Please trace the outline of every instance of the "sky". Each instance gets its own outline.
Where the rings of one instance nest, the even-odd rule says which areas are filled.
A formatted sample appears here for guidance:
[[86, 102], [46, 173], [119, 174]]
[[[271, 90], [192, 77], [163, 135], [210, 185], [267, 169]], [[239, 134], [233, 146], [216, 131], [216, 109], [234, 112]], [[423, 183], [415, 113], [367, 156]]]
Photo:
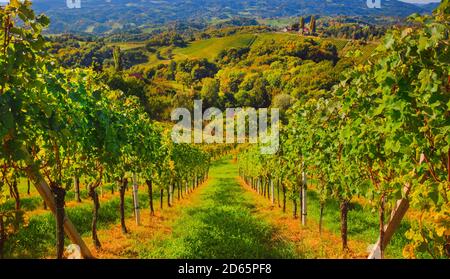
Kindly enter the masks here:
[[430, 3], [435, 2], [433, 3], [440, 2], [440, 0], [439, 0], [401, 0], [399, 1], [410, 3]]

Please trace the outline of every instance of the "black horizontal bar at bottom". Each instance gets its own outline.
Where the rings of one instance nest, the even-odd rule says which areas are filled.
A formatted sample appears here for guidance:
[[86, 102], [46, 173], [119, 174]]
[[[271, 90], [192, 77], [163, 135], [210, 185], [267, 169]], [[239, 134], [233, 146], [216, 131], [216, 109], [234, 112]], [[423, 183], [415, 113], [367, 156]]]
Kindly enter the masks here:
[[104, 278], [109, 275], [117, 278], [130, 279], [134, 275], [143, 274], [145, 278], [271, 278], [305, 278], [306, 274], [316, 276], [323, 275], [335, 276], [356, 277], [360, 278], [398, 275], [403, 276], [412, 275], [416, 276], [423, 275], [427, 277], [434, 276], [442, 276], [446, 279], [450, 272], [450, 260], [444, 260], [58, 260], [0, 260], [0, 274], [4, 275], [10, 272], [15, 275], [36, 276], [41, 279], [40, 275], [52, 278]]

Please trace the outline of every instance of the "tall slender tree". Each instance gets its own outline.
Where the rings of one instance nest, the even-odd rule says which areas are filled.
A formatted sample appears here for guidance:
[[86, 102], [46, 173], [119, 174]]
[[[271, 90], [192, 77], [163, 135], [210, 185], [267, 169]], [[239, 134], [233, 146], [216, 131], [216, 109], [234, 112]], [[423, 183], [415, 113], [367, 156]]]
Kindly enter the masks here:
[[302, 33], [304, 31], [305, 25], [305, 21], [303, 16], [300, 17], [299, 31]]
[[310, 25], [310, 31], [313, 35], [314, 34], [316, 33], [316, 21], [315, 16], [311, 16]]
[[113, 51], [113, 57], [115, 70], [116, 72], [120, 72], [123, 70], [122, 55], [120, 47], [116, 46]]

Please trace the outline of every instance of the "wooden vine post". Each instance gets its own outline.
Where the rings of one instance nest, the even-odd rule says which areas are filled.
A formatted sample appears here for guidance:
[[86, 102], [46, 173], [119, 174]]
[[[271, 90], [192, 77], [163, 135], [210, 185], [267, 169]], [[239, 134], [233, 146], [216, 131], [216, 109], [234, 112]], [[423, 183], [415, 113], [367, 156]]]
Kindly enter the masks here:
[[272, 205], [273, 205], [275, 201], [274, 198], [274, 186], [273, 179], [270, 179], [270, 184], [271, 192], [270, 197], [271, 195], [271, 201]]
[[140, 212], [138, 196], [138, 185], [136, 175], [137, 174], [133, 173], [133, 198], [134, 204], [135, 220], [137, 225], [139, 226], [140, 224]]
[[[390, 219], [388, 223], [384, 227], [383, 247], [387, 247], [387, 246], [393, 235], [399, 226], [401, 222], [409, 207], [409, 202], [408, 197], [410, 190], [410, 186], [408, 185], [404, 187], [404, 198], [397, 200], [395, 208], [392, 210]], [[380, 237], [372, 248], [370, 253], [367, 259], [381, 259], [380, 239]]]
[[[56, 216], [56, 206], [55, 201], [49, 186], [46, 181], [42, 178], [41, 174], [38, 172], [33, 164], [30, 164], [26, 169], [26, 174], [32, 181], [40, 195], [44, 199], [45, 203], [54, 215]], [[70, 220], [66, 214], [64, 217], [64, 230], [67, 235], [72, 242], [80, 247], [80, 250], [83, 257], [87, 259], [92, 259], [94, 258], [89, 249], [83, 240], [73, 224]]]
[[307, 181], [306, 174], [304, 170], [304, 165], [303, 163], [302, 178], [302, 190], [301, 188], [302, 194], [302, 200], [301, 204], [302, 208], [302, 213], [301, 217], [302, 225], [305, 226], [306, 226], [307, 220]]

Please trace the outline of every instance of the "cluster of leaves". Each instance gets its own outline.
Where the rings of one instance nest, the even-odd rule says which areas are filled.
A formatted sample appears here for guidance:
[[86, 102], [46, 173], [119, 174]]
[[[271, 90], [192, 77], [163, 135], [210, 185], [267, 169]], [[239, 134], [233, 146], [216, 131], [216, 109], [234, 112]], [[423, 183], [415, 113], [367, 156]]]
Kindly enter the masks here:
[[[52, 53], [61, 66], [68, 68], [82, 67], [83, 68], [94, 68], [97, 72], [114, 66], [113, 56], [114, 48], [106, 43], [107, 39], [101, 38], [86, 37], [70, 35], [60, 35], [62, 36], [57, 36], [46, 38], [50, 43], [49, 48], [50, 53]], [[143, 47], [139, 47], [121, 51], [121, 62], [123, 69], [128, 69], [135, 65], [144, 63], [148, 61], [148, 51]]]
[[203, 79], [209, 77], [214, 77], [218, 70], [218, 68], [216, 64], [210, 62], [206, 59], [186, 59], [178, 62], [172, 61], [167, 65], [163, 65], [159, 66], [155, 69], [150, 69], [146, 76], [157, 80], [162, 79], [173, 81], [175, 81], [181, 85], [185, 88], [191, 88], [194, 84], [198, 84]]
[[[190, 177], [197, 175], [204, 174], [209, 164], [209, 158], [206, 153], [191, 145], [169, 145], [162, 127], [150, 119], [136, 96], [124, 94], [121, 90], [113, 90], [102, 81], [102, 77], [91, 69], [62, 69], [46, 53], [47, 46], [45, 40], [40, 33], [50, 22], [45, 16], [35, 16], [30, 2], [13, 0], [10, 4], [0, 10], [1, 28], [0, 39], [2, 43], [0, 48], [0, 161], [6, 170], [17, 173], [23, 172], [37, 185], [41, 179], [47, 182], [56, 197], [59, 190], [66, 191], [71, 188], [74, 177], [86, 176], [98, 186], [104, 175], [122, 181], [133, 173], [145, 175], [147, 180], [167, 169], [171, 170], [170, 179]], [[9, 174], [5, 170], [2, 181], [9, 180]], [[167, 168], [168, 162], [176, 167]]]
[[154, 51], [154, 48], [157, 47], [167, 46], [182, 47], [186, 45], [186, 42], [181, 35], [175, 32], [164, 32], [162, 33], [157, 35], [151, 38], [146, 44], [146, 48], [150, 51]]
[[372, 25], [357, 23], [352, 23], [338, 24], [333, 25], [326, 28], [320, 34], [325, 37], [333, 37], [349, 39], [356, 40], [372, 40], [379, 39], [386, 34], [387, 26], [380, 26]]
[[[296, 98], [308, 91], [323, 89], [329, 89], [335, 84], [337, 75], [333, 74], [334, 64], [338, 58], [336, 47], [328, 43], [319, 43], [313, 40], [308, 40], [264, 41], [254, 44], [250, 47], [238, 48], [233, 48], [220, 52], [216, 60], [220, 69], [214, 77], [201, 79], [200, 96], [208, 105], [221, 108], [237, 106], [269, 107], [272, 103], [272, 98], [277, 95], [284, 94], [290, 95]], [[310, 77], [314, 71], [314, 78]]]
[[89, 67], [93, 66], [98, 70], [111, 63], [113, 50], [100, 40], [94, 40], [91, 38], [80, 38], [80, 37], [65, 35], [67, 36], [60, 36], [52, 37], [48, 39], [51, 43], [49, 46], [49, 50], [57, 59], [60, 64], [65, 67]]
[[[389, 31], [374, 55], [374, 61], [354, 67], [330, 93], [323, 91], [306, 95], [292, 107], [288, 125], [284, 129], [281, 139], [281, 148], [276, 157], [280, 160], [276, 170], [271, 169], [292, 185], [298, 184], [299, 170], [304, 170], [315, 180], [316, 188], [321, 194], [321, 200], [332, 198], [339, 199], [344, 206], [354, 195], [365, 196], [378, 211], [380, 218], [380, 238], [384, 237], [385, 211], [395, 208], [396, 201], [402, 197], [408, 199], [413, 212], [412, 225], [406, 236], [410, 241], [404, 249], [404, 256], [414, 258], [428, 255], [434, 258], [450, 257], [449, 203], [450, 185], [450, 91], [449, 1], [443, 1], [434, 16], [412, 17], [413, 27]], [[242, 166], [251, 177], [264, 174], [266, 158], [250, 153], [243, 158]]]

